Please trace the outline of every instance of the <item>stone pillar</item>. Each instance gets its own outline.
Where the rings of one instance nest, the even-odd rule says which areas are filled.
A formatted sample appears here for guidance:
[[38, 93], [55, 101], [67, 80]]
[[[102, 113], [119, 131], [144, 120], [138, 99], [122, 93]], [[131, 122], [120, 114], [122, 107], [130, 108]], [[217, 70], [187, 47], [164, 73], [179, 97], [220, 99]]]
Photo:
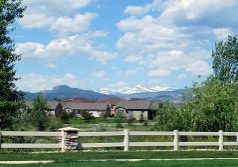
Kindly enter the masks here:
[[66, 128], [62, 128], [58, 130], [62, 132], [61, 143], [62, 144], [61, 149], [62, 152], [69, 151], [73, 151], [77, 150], [78, 142], [78, 133], [79, 129], [70, 127], [64, 127]]

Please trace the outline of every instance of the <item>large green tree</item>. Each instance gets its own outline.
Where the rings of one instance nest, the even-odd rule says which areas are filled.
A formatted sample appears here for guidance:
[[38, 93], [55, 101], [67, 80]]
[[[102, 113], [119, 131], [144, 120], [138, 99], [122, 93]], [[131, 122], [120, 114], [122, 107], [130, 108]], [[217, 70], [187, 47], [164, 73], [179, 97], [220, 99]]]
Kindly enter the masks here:
[[14, 121], [17, 114], [19, 110], [23, 104], [23, 94], [16, 89], [15, 83], [17, 79], [16, 75], [16, 71], [14, 69], [14, 63], [20, 59], [20, 55], [16, 54], [14, 48], [14, 44], [10, 36], [10, 32], [14, 30], [13, 24], [17, 18], [23, 17], [23, 12], [25, 8], [21, 6], [21, 0], [0, 0], [0, 129], [13, 128]]
[[47, 101], [42, 94], [40, 94], [34, 99], [33, 103], [33, 107], [31, 115], [32, 125], [38, 130], [42, 131], [46, 130], [49, 124], [49, 117], [47, 115], [47, 107], [48, 109]]
[[238, 82], [231, 83], [229, 82], [224, 82], [220, 80], [215, 77], [211, 76], [204, 82], [200, 84], [194, 84], [194, 86], [188, 89], [188, 90], [183, 108], [183, 114], [186, 119], [190, 120], [189, 127], [190, 125], [190, 130], [197, 131], [216, 131], [220, 130], [229, 131], [237, 131], [238, 129]]
[[215, 43], [215, 48], [212, 53], [212, 57], [214, 58], [213, 63], [213, 68], [215, 76], [219, 78], [221, 80], [226, 81], [233, 82], [238, 80], [238, 40], [236, 36], [228, 36], [228, 37], [227, 41], [221, 41], [216, 44]]

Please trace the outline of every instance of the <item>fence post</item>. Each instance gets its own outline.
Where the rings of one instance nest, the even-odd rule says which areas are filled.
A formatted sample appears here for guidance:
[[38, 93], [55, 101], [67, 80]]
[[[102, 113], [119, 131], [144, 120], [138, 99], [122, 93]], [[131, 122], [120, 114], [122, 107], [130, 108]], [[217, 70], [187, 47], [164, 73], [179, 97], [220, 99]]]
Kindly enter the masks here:
[[65, 132], [63, 131], [61, 131], [61, 152], [65, 152]]
[[237, 140], [236, 140], [238, 144], [238, 132], [237, 134]]
[[61, 152], [69, 151], [73, 151], [77, 150], [78, 146], [78, 133], [79, 129], [70, 127], [64, 127], [66, 128], [62, 128], [58, 130], [61, 131]]
[[223, 131], [221, 129], [219, 132], [219, 149], [220, 151], [223, 150], [223, 144], [224, 146], [223, 139]]
[[124, 131], [124, 151], [128, 151], [129, 149], [129, 131], [130, 130], [126, 129]]
[[174, 142], [173, 140], [174, 146], [174, 151], [177, 151], [178, 149], [179, 135], [179, 134], [178, 130], [174, 130], [173, 133], [174, 131]]

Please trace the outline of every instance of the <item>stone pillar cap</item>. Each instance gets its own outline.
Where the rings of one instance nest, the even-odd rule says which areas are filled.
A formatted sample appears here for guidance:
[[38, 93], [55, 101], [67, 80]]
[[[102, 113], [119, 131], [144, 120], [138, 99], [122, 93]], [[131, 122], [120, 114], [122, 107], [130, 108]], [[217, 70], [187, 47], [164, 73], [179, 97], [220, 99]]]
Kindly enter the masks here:
[[57, 129], [60, 131], [79, 131], [79, 129], [78, 128], [66, 127], [65, 128]]

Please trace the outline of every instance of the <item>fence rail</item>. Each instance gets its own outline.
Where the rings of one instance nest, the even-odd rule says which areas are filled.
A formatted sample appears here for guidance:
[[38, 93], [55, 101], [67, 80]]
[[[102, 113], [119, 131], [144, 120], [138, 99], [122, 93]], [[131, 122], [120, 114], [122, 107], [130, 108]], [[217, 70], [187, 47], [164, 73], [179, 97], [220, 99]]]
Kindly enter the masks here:
[[[140, 147], [144, 146], [148, 147], [152, 146], [165, 147], [173, 147], [174, 150], [178, 150], [180, 146], [181, 147], [194, 146], [198, 147], [201, 146], [215, 146], [219, 148], [219, 150], [223, 150], [224, 146], [238, 146], [238, 132], [225, 132], [221, 131], [217, 132], [180, 132], [176, 130], [171, 132], [161, 131], [133, 131], [126, 130], [122, 131], [102, 132], [77, 132], [76, 138], [84, 137], [103, 136], [101, 137], [114, 136], [122, 136], [124, 137], [123, 141], [119, 142], [111, 143], [78, 143], [84, 148], [93, 148], [120, 147], [124, 147], [124, 151], [128, 151], [130, 147]], [[43, 132], [21, 131], [0, 131], [0, 148], [44, 148], [61, 149], [63, 153], [66, 149], [67, 143], [70, 139], [70, 134], [65, 131], [59, 132]], [[2, 143], [1, 138], [5, 136], [31, 136], [54, 137], [58, 137], [59, 141], [58, 143]], [[167, 142], [130, 142], [130, 136], [171, 136], [173, 139], [173, 141]], [[208, 137], [210, 136], [217, 137], [217, 141], [213, 142], [183, 142], [179, 140], [181, 136], [201, 136]], [[227, 136], [236, 137], [236, 141], [227, 142], [222, 139]], [[70, 147], [69, 143], [68, 147]], [[75, 133], [74, 136], [75, 139]]]
[[62, 133], [60, 132], [45, 132], [27, 131], [0, 131], [0, 149], [2, 148], [6, 149], [4, 148], [35, 148], [37, 149], [42, 148], [46, 149], [47, 148], [58, 149], [62, 148], [62, 143], [3, 143], [1, 142], [2, 137], [7, 136], [16, 136], [23, 137], [21, 136], [36, 137], [57, 137], [62, 138]]

